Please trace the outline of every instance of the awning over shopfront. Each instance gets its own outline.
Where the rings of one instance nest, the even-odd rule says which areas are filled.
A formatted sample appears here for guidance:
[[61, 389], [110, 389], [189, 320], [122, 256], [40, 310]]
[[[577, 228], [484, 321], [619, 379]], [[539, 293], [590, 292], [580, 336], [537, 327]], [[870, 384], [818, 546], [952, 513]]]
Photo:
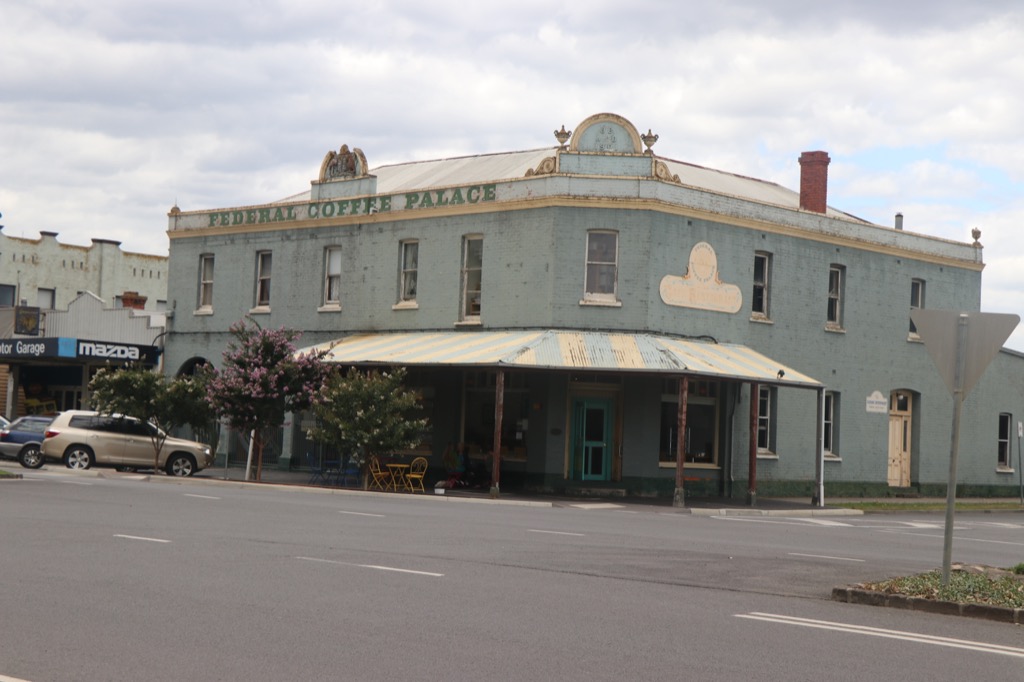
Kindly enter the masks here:
[[782, 386], [822, 388], [818, 381], [745, 346], [646, 334], [556, 330], [533, 331], [415, 332], [357, 334], [303, 349], [297, 352], [326, 351], [325, 362], [350, 365], [441, 366], [470, 366], [481, 367], [679, 374], [745, 381]]

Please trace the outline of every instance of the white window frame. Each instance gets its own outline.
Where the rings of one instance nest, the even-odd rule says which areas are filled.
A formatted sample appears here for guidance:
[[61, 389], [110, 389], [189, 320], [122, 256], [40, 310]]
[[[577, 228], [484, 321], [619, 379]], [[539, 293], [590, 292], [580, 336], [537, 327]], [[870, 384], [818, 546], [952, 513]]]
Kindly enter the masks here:
[[[925, 282], [923, 279], [915, 278], [911, 280], [911, 301], [910, 308], [911, 312], [918, 309], [923, 309], [925, 306]], [[916, 327], [911, 319], [909, 322], [909, 334], [910, 338], [916, 339], [920, 338]]]
[[398, 302], [394, 308], [399, 309], [412, 309], [417, 308], [418, 284], [419, 242], [418, 238], [400, 241], [398, 284]]
[[997, 468], [1004, 470], [1008, 469], [1012, 469], [1012, 425], [1013, 423], [1012, 414], [1008, 413], [1000, 413], [998, 418], [997, 445], [998, 449], [997, 460]]
[[839, 433], [839, 412], [840, 404], [839, 393], [832, 391], [826, 391], [824, 395], [823, 410], [823, 448], [825, 456], [839, 457], [838, 447]]
[[831, 329], [843, 329], [844, 300], [846, 267], [839, 264], [831, 264], [829, 268], [826, 326]]
[[213, 291], [215, 267], [215, 256], [212, 254], [201, 254], [199, 262], [198, 311], [212, 311], [213, 307]]
[[[755, 251], [751, 307], [751, 315], [753, 319], [766, 320], [770, 319], [770, 303], [771, 281], [772, 253], [763, 251]], [[762, 272], [758, 275], [759, 264], [763, 264], [761, 268]], [[757, 306], [760, 298], [760, 307]]]
[[341, 305], [342, 249], [336, 246], [324, 248], [324, 283], [322, 305], [322, 309], [340, 309]]
[[52, 288], [37, 287], [37, 307], [43, 310], [51, 310], [55, 308], [56, 304], [56, 290]]
[[256, 253], [256, 275], [255, 308], [263, 310], [270, 308], [271, 300], [272, 266], [272, 251], [264, 250]]
[[771, 456], [776, 454], [776, 446], [775, 437], [776, 433], [775, 420], [777, 409], [777, 388], [759, 384], [757, 398], [758, 402], [757, 417], [757, 454]]
[[[618, 289], [618, 267], [619, 233], [614, 230], [589, 230], [587, 234], [584, 275], [584, 297], [581, 303], [595, 303], [601, 305], [620, 305], [617, 293]], [[596, 237], [608, 237], [614, 237], [614, 247], [611, 253], [597, 253], [597, 249], [592, 247], [592, 239]], [[603, 271], [611, 269], [612, 276], [611, 291], [601, 291], [607, 287], [601, 285], [600, 279]], [[593, 246], [597, 246], [596, 239]]]
[[[483, 236], [476, 234], [463, 236], [463, 240], [460, 295], [460, 321], [479, 321], [481, 312], [482, 275], [483, 253]], [[479, 263], [470, 263], [471, 247], [475, 244], [479, 244]]]

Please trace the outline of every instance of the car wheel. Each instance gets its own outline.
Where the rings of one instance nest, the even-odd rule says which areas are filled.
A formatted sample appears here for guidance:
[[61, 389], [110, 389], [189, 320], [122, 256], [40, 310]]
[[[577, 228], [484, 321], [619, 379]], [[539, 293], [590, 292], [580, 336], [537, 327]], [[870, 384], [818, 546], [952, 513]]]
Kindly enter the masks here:
[[44, 460], [38, 445], [30, 444], [21, 449], [18, 455], [18, 461], [24, 468], [37, 469], [43, 466]]
[[168, 460], [166, 466], [166, 474], [173, 476], [179, 476], [183, 477], [192, 476], [196, 469], [196, 462], [192, 457], [186, 454], [173, 454]]
[[71, 469], [82, 470], [88, 469], [94, 464], [94, 456], [92, 452], [88, 447], [79, 445], [73, 445], [66, 450], [64, 456], [64, 461], [67, 467]]

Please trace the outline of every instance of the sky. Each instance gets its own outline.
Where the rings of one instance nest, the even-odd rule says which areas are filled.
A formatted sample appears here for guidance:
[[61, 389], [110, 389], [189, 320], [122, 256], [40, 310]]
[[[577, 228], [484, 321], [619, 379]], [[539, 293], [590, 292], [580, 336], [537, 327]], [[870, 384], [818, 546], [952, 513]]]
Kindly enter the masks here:
[[[553, 146], [553, 131], [601, 112], [615, 113], [661, 136], [653, 151], [658, 155], [799, 188], [799, 153], [822, 149], [830, 154], [828, 205], [878, 224], [892, 225], [897, 211], [904, 214], [904, 230], [965, 242], [977, 226], [984, 248], [982, 311], [1023, 314], [1024, 308], [1024, 176], [1024, 4], [1018, 0], [716, 0], [620, 0], [484, 2], [413, 0], [343, 2], [336, 0], [5, 0], [0, 6], [0, 211], [5, 235], [37, 238], [40, 231], [57, 232], [61, 242], [88, 245], [93, 238], [119, 240], [126, 251], [167, 255], [167, 213], [174, 204], [186, 211], [268, 203], [308, 189], [326, 152], [344, 144], [364, 150], [371, 168], [389, 163]], [[1024, 352], [1024, 328], [1019, 328], [1006, 345]]]

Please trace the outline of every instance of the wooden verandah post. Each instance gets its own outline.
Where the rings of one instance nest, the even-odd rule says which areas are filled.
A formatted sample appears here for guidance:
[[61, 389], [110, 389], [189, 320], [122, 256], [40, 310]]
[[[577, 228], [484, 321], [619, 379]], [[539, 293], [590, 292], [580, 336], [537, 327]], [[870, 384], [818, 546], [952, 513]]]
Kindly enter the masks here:
[[500, 493], [500, 458], [502, 435], [502, 426], [504, 395], [504, 383], [505, 375], [503, 369], [497, 370], [496, 383], [493, 446], [492, 471], [492, 479], [490, 491], [491, 497], [497, 497]]
[[685, 507], [684, 482], [685, 450], [685, 439], [688, 393], [688, 377], [684, 375], [678, 381], [678, 405], [676, 451], [676, 466], [675, 487], [673, 502], [673, 507]]
[[757, 496], [757, 483], [756, 479], [757, 469], [757, 464], [759, 397], [759, 384], [753, 381], [750, 385], [750, 416], [749, 439], [748, 468], [748, 486], [747, 503], [751, 506], [756, 506]]

